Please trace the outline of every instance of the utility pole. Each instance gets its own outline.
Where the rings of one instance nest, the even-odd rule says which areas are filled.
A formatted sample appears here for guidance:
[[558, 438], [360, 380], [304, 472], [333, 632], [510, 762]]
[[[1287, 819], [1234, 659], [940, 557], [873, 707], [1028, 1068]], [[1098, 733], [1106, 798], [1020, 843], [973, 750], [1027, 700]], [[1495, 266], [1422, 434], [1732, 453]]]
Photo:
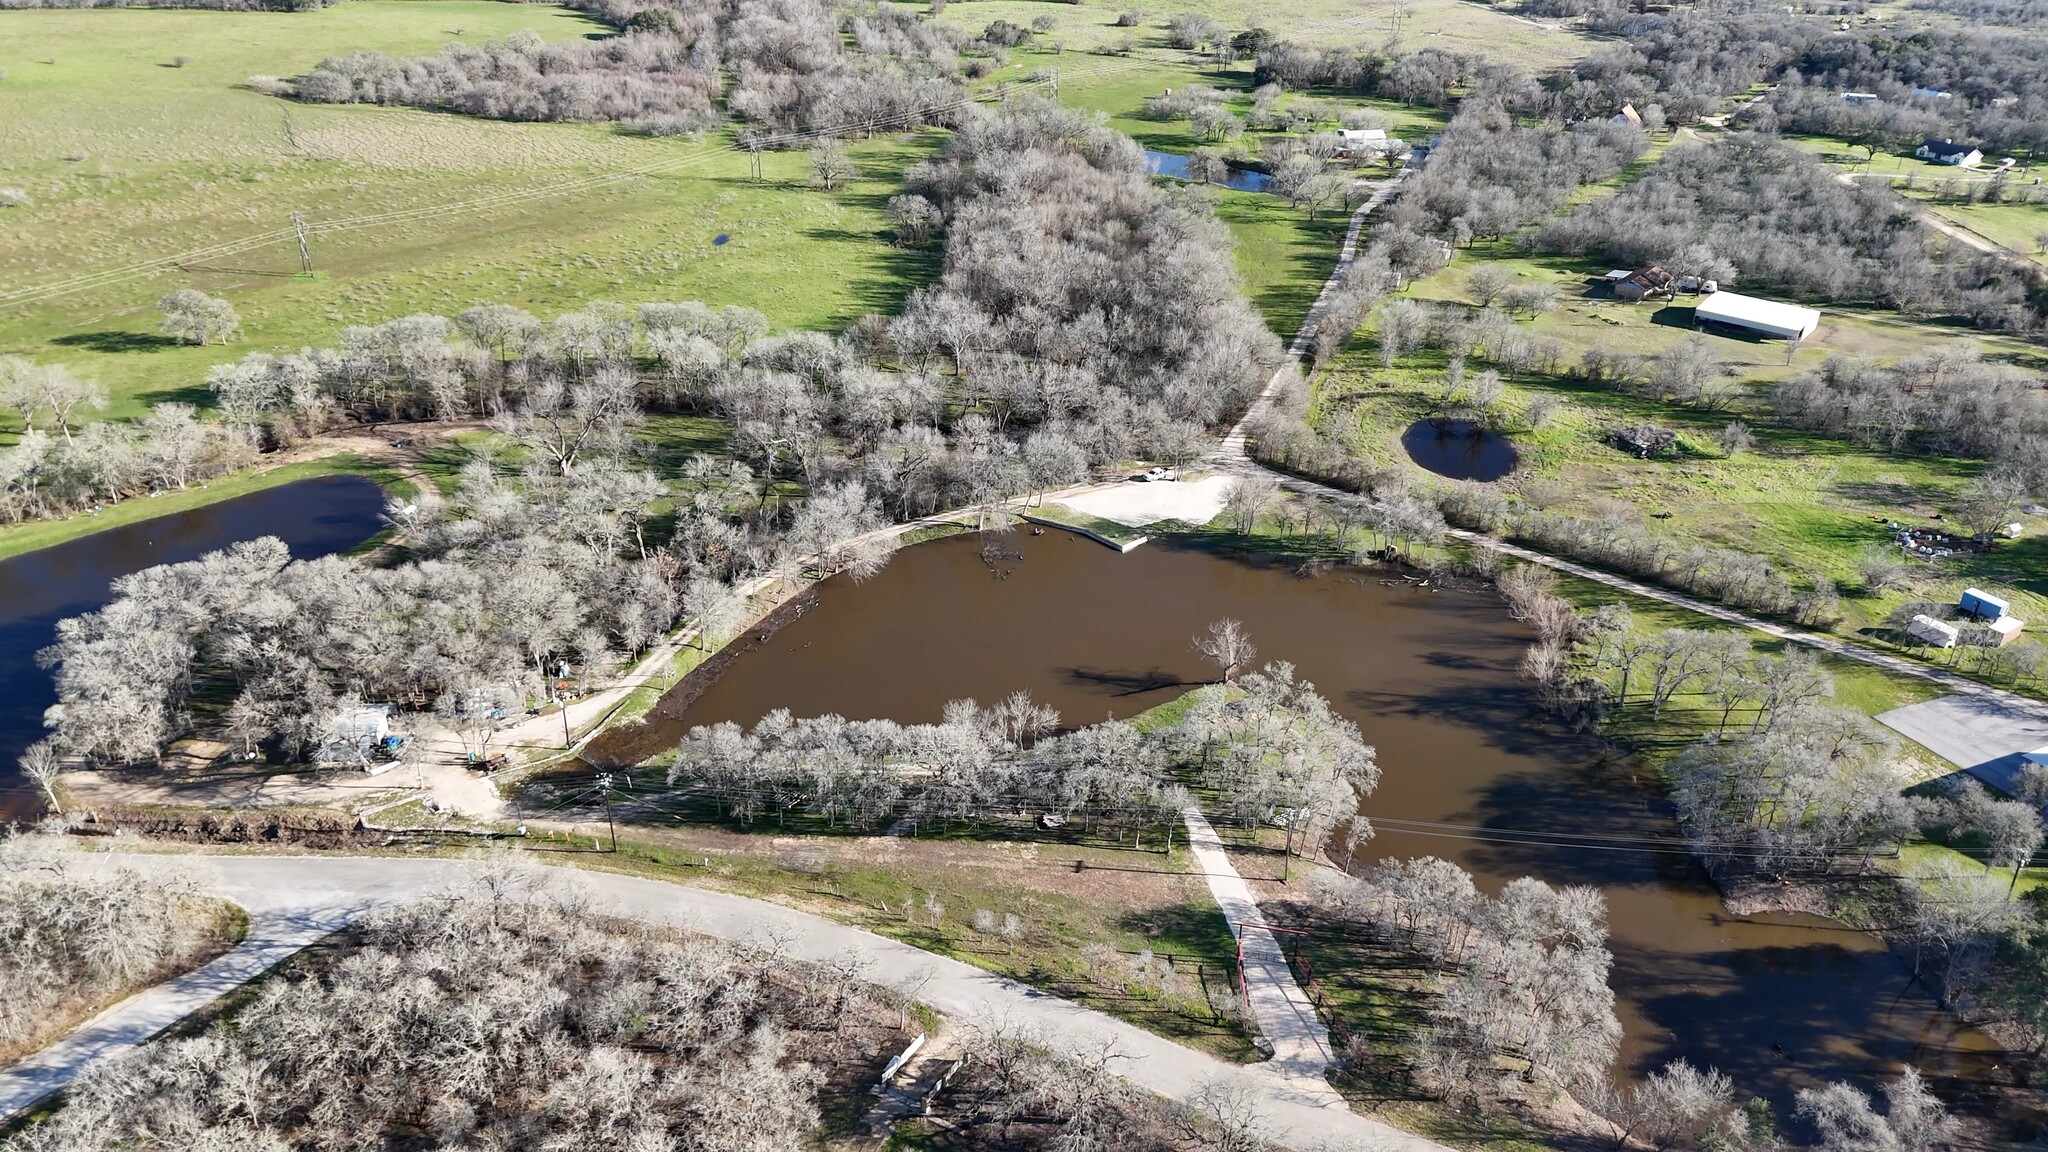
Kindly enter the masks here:
[[602, 791], [609, 835], [611, 852], [616, 854], [616, 834], [612, 803], [612, 791], [613, 777], [610, 772], [599, 774], [596, 778], [598, 786]]
[[310, 277], [314, 271], [312, 258], [310, 253], [308, 224], [300, 213], [294, 211], [289, 216], [294, 229], [302, 265], [302, 273]]

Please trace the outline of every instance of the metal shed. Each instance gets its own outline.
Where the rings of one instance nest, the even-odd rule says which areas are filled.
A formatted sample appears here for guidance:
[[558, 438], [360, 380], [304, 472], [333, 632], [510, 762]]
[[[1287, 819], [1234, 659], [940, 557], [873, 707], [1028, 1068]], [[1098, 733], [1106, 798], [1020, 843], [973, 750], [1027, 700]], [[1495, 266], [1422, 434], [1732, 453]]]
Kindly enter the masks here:
[[1961, 612], [1984, 621], [1995, 621], [2006, 615], [2011, 607], [2006, 600], [1975, 588], [1968, 588], [1963, 593], [1957, 606]]
[[1817, 328], [1822, 315], [1818, 310], [1729, 292], [1715, 292], [1696, 305], [1695, 323], [1711, 323], [1747, 330], [1782, 339], [1807, 339]]

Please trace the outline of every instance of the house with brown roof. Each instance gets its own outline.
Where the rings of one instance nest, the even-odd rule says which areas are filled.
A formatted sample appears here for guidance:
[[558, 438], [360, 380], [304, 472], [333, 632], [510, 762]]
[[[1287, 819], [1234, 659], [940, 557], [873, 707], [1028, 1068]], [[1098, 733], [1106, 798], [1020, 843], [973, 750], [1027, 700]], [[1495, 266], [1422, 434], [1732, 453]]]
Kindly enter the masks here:
[[1674, 289], [1675, 277], [1660, 266], [1652, 266], [1635, 272], [1612, 283], [1615, 297], [1634, 303], [1655, 296], [1669, 296]]

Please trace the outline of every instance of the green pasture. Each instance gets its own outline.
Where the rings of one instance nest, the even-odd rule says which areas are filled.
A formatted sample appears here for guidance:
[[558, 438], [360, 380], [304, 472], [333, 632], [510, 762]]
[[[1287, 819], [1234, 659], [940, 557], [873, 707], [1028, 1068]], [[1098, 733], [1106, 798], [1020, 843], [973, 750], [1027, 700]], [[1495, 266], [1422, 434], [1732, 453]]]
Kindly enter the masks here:
[[[1053, 28], [1037, 37], [1038, 46], [1076, 52], [1107, 50], [1130, 43], [1139, 48], [1166, 48], [1165, 25], [1172, 14], [1187, 12], [1206, 14], [1234, 32], [1257, 25], [1284, 39], [1310, 44], [1410, 52], [1428, 48], [1486, 56], [1538, 72], [1586, 56], [1596, 45], [1592, 39], [1559, 22], [1524, 19], [1469, 0], [1416, 0], [1401, 7], [1361, 5], [1354, 0], [1291, 0], [1283, 5], [1252, 0], [1166, 0], [1162, 3], [1079, 5], [1041, 0], [976, 0], [946, 5], [941, 19], [975, 33], [999, 18], [1028, 29], [1039, 16], [1051, 17]], [[1117, 27], [1115, 21], [1124, 12], [1138, 12], [1142, 19], [1137, 27]], [[927, 3], [901, 5], [922, 12]]]
[[[276, 242], [0, 309], [0, 351], [65, 363], [109, 388], [116, 417], [164, 400], [202, 400], [206, 368], [249, 351], [329, 343], [342, 327], [423, 311], [451, 314], [475, 303], [506, 301], [548, 317], [601, 298], [627, 302], [693, 299], [758, 307], [779, 327], [840, 328], [865, 312], [889, 312], [937, 267], [937, 251], [894, 248], [883, 211], [905, 167], [934, 148], [935, 139], [880, 139], [853, 145], [861, 178], [835, 194], [808, 189], [805, 153], [768, 155], [759, 183], [725, 137], [649, 139], [600, 125], [500, 123], [406, 109], [309, 106], [255, 92], [250, 77], [299, 74], [327, 55], [371, 47], [402, 56], [532, 28], [553, 39], [597, 34], [602, 27], [562, 9], [460, 0], [366, 0], [302, 14], [111, 10], [0, 12], [0, 184], [27, 192], [29, 206], [0, 210], [0, 285], [45, 285], [283, 229]], [[156, 297], [183, 285], [226, 296], [245, 322], [239, 343], [198, 349], [169, 344], [157, 334]], [[313, 223], [314, 279], [302, 278], [287, 218], [296, 210]]]

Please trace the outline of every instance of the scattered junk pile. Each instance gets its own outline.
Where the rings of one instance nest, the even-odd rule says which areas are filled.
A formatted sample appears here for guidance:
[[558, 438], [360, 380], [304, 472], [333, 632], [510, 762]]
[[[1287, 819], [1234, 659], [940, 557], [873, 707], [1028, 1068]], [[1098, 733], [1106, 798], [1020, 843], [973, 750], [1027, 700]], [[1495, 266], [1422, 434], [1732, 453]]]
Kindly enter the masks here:
[[392, 706], [382, 704], [343, 708], [330, 717], [325, 740], [316, 759], [317, 764], [359, 766], [371, 775], [378, 775], [397, 766], [398, 755], [406, 737], [391, 730]]
[[1634, 454], [1639, 458], [1646, 459], [1653, 455], [1667, 450], [1675, 444], [1677, 437], [1674, 431], [1657, 426], [1645, 424], [1616, 430], [1610, 434], [1610, 440], [1616, 447]]
[[[1886, 520], [1886, 527], [1894, 533], [1894, 539], [1908, 555], [1927, 560], [1945, 559], [1956, 555], [1980, 553], [1989, 550], [1992, 541], [1988, 535], [1972, 536], [1959, 535], [1936, 527], [1919, 527], [1904, 525], [1894, 520]], [[2014, 538], [2018, 533], [2013, 533], [2006, 538]]]

